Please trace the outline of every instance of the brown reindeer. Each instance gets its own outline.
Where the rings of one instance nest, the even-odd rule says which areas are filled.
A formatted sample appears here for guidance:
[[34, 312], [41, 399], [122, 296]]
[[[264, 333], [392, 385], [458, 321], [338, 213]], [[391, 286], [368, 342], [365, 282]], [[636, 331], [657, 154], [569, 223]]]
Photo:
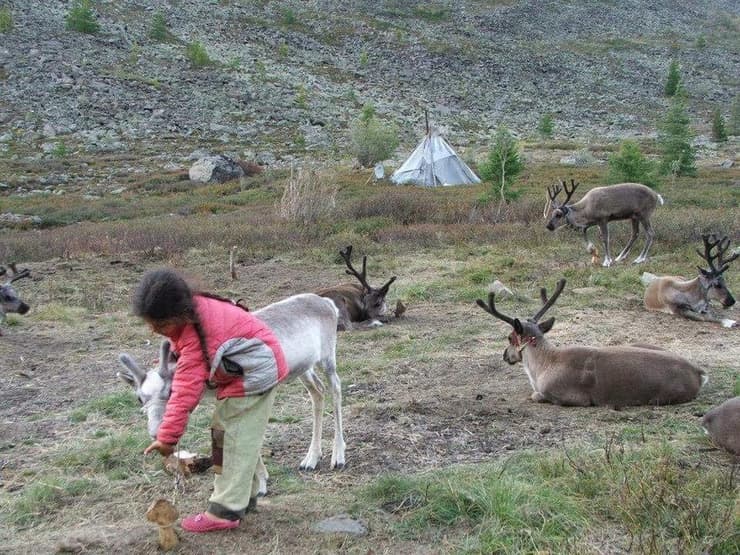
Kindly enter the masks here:
[[[640, 223], [645, 231], [646, 240], [643, 250], [633, 263], [645, 262], [655, 234], [651, 226], [650, 218], [658, 203], [663, 204], [662, 197], [646, 186], [638, 183], [624, 183], [594, 188], [587, 192], [580, 201], [569, 205], [569, 201], [579, 184], [571, 180], [571, 187], [564, 181], [547, 189], [549, 201], [545, 210], [546, 214], [552, 209], [546, 227], [552, 231], [566, 224], [582, 231], [588, 250], [591, 254], [595, 248], [588, 239], [587, 230], [593, 226], [598, 226], [604, 246], [604, 258], [602, 266], [607, 267], [626, 258], [638, 237]], [[610, 252], [608, 223], [615, 220], [630, 220], [632, 225], [632, 234], [628, 243], [616, 258], [612, 259]], [[567, 198], [561, 203], [556, 200], [559, 193], [564, 190]]]
[[533, 390], [531, 397], [533, 401], [575, 406], [605, 405], [618, 407], [632, 405], [661, 405], [686, 402], [695, 398], [706, 379], [705, 372], [684, 358], [650, 345], [634, 345], [599, 347], [577, 346], [555, 347], [544, 336], [554, 326], [554, 318], [538, 322], [563, 291], [565, 280], [561, 278], [553, 295], [548, 299], [545, 288], [541, 289], [542, 307], [534, 316], [526, 320], [506, 316], [497, 310], [494, 303], [495, 293], [489, 293], [488, 304], [478, 298], [477, 304], [493, 316], [509, 324], [513, 329], [508, 339], [509, 343], [503, 354], [504, 360], [510, 364], [522, 362]]
[[715, 407], [705, 414], [702, 420], [702, 426], [706, 432], [711, 438], [714, 444], [725, 449], [736, 456], [740, 457], [740, 396], [736, 396]]
[[733, 327], [737, 325], [736, 321], [721, 317], [714, 313], [710, 304], [711, 299], [720, 302], [725, 309], [734, 305], [735, 300], [727, 286], [722, 274], [729, 268], [729, 264], [739, 256], [737, 252], [725, 259], [725, 254], [730, 244], [730, 238], [713, 233], [701, 235], [705, 249], [703, 253], [697, 249], [697, 253], [707, 262], [708, 269], [697, 267], [700, 273], [696, 278], [689, 280], [676, 276], [658, 276], [644, 271], [641, 280], [646, 286], [644, 297], [644, 305], [649, 310], [666, 312], [679, 315], [694, 320], [720, 323], [724, 327]]
[[[30, 277], [30, 272], [27, 268], [19, 272], [16, 269], [15, 264], [8, 264], [11, 271], [9, 280], [0, 286], [0, 324], [5, 321], [7, 313], [17, 313], [22, 315], [27, 313], [30, 309], [29, 305], [22, 301], [12, 286], [12, 283], [23, 278]], [[0, 265], [0, 276], [7, 275], [7, 268]], [[2, 335], [2, 330], [0, 330], [0, 335]]]
[[325, 288], [316, 292], [318, 295], [332, 299], [339, 311], [338, 330], [349, 330], [356, 326], [367, 328], [380, 327], [387, 319], [387, 307], [385, 299], [391, 284], [396, 280], [396, 276], [391, 277], [381, 288], [377, 289], [370, 286], [366, 278], [366, 262], [367, 256], [363, 257], [361, 274], [352, 267], [351, 260], [352, 247], [351, 245], [339, 251], [347, 266], [346, 273], [355, 276], [360, 284], [346, 284]]

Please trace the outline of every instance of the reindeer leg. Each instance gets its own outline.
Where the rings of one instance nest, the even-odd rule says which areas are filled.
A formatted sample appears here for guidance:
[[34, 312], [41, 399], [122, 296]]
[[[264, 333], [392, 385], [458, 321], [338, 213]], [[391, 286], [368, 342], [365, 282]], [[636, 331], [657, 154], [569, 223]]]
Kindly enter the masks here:
[[330, 382], [332, 392], [335, 430], [331, 461], [331, 468], [343, 468], [345, 464], [345, 449], [346, 447], [343, 435], [342, 416], [342, 398], [341, 383], [338, 375], [336, 371], [336, 364], [333, 359], [324, 363], [325, 372]]
[[639, 232], [639, 221], [636, 219], [631, 219], [632, 230], [632, 234], [627, 244], [617, 257], [614, 262], [619, 262], [625, 259], [629, 253], [633, 246], [638, 236]]
[[269, 477], [269, 474], [263, 461], [261, 453], [258, 458], [257, 464], [255, 470], [255, 478], [258, 482], [258, 496], [263, 496], [267, 495], [267, 481]]
[[650, 220], [646, 218], [641, 218], [641, 222], [646, 236], [646, 240], [645, 245], [641, 253], [632, 263], [638, 264], [643, 262], [647, 259], [648, 251], [654, 239], [655, 233], [652, 227]]
[[300, 376], [301, 381], [311, 396], [313, 413], [313, 419], [312, 440], [308, 452], [300, 464], [300, 470], [315, 470], [321, 458], [321, 449], [322, 421], [324, 401], [324, 386], [312, 368]]
[[684, 305], [676, 307], [676, 313], [690, 320], [697, 321], [719, 323], [722, 327], [729, 328], [737, 327], [737, 322], [734, 320], [723, 318], [709, 312], [698, 312], [689, 306]]
[[604, 259], [602, 265], [604, 267], [610, 267], [613, 261], [611, 257], [609, 245], [609, 239], [608, 222], [602, 222], [598, 224], [603, 244], [604, 244]]

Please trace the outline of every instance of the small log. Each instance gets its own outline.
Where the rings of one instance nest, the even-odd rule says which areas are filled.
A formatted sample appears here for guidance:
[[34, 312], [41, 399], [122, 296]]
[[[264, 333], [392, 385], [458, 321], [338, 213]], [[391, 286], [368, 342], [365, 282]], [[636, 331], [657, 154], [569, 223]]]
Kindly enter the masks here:
[[156, 523], [159, 527], [159, 533], [158, 542], [161, 549], [168, 551], [174, 548], [178, 543], [178, 538], [174, 528], [175, 521], [178, 517], [178, 511], [170, 502], [164, 499], [158, 499], [151, 504], [146, 513], [146, 516], [148, 520]]

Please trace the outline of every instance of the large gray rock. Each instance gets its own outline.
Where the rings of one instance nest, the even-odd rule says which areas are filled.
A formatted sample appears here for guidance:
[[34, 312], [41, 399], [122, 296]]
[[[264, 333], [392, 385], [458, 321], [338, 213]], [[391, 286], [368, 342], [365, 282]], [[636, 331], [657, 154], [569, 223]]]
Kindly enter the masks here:
[[245, 173], [241, 166], [235, 160], [223, 155], [215, 155], [202, 158], [196, 161], [189, 170], [189, 178], [193, 181], [203, 183], [221, 183], [243, 177]]

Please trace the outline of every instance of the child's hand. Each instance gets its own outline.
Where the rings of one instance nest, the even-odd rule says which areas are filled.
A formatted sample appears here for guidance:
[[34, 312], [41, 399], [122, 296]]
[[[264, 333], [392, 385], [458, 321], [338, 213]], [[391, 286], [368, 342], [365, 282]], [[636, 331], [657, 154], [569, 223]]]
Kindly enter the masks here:
[[164, 457], [171, 455], [175, 450], [176, 445], [164, 443], [158, 440], [156, 440], [148, 446], [144, 451], [145, 455], [153, 451], [157, 451]]

